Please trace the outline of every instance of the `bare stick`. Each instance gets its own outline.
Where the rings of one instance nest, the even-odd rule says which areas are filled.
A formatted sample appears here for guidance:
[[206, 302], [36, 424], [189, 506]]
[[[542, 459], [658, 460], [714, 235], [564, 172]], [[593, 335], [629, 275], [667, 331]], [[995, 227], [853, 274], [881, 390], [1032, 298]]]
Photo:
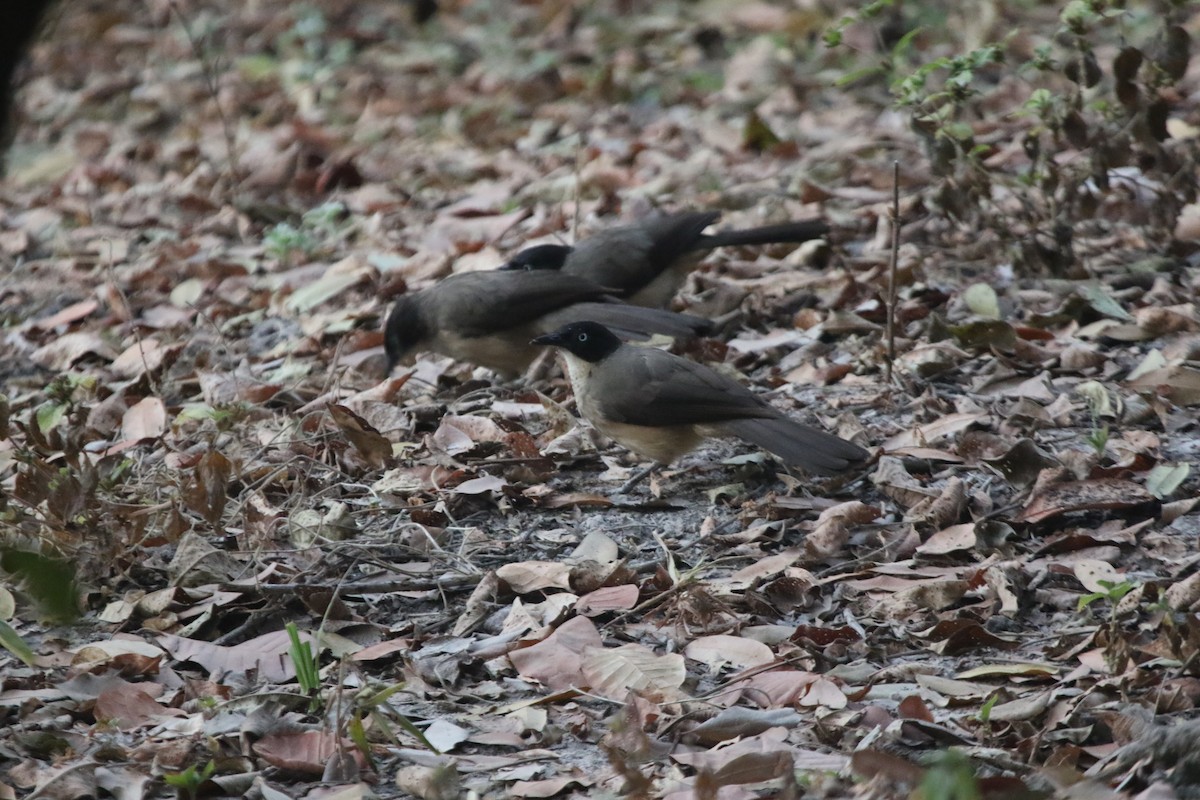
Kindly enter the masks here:
[[576, 154], [574, 169], [574, 206], [570, 240], [572, 244], [578, 244], [578, 232], [581, 214], [582, 182], [582, 172], [585, 155], [582, 139], [582, 133], [580, 147]]
[[889, 280], [886, 307], [886, 324], [887, 346], [885, 365], [886, 382], [890, 385], [893, 379], [893, 364], [895, 357], [895, 311], [897, 299], [897, 275], [900, 220], [899, 197], [899, 160], [893, 162], [893, 204], [890, 217], [891, 231], [891, 255], [889, 269]]
[[236, 189], [241, 180], [241, 174], [237, 139], [232, 121], [225, 112], [219, 93], [219, 77], [215, 61], [210, 59], [204, 44], [193, 32], [186, 17], [174, 0], [169, 0], [169, 7], [177, 18], [193, 52], [200, 64], [206, 87], [213, 100], [222, 128], [229, 165], [231, 187]]

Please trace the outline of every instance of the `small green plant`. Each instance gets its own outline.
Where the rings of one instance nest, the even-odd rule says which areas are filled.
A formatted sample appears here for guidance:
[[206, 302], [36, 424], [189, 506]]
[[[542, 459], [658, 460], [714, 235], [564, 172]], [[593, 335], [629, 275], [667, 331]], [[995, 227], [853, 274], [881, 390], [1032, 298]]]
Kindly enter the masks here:
[[296, 259], [308, 259], [335, 250], [349, 234], [352, 229], [349, 216], [344, 205], [334, 202], [329, 202], [305, 212], [301, 218], [298, 227], [288, 222], [282, 222], [272, 227], [264, 236], [265, 247], [268, 254], [277, 259], [289, 263]]
[[306, 232], [301, 230], [286, 222], [282, 222], [271, 228], [265, 235], [266, 252], [273, 257], [281, 261], [289, 261], [296, 254], [300, 254], [306, 257], [316, 250], [315, 240]]
[[977, 719], [982, 723], [986, 725], [990, 722], [990, 715], [994, 706], [998, 703], [999, 697], [999, 693], [993, 693], [986, 701], [977, 714]]
[[204, 767], [198, 770], [194, 764], [181, 772], [164, 774], [164, 782], [176, 789], [177, 796], [189, 800], [195, 800], [199, 795], [200, 786], [215, 774], [215, 763], [211, 759]]
[[319, 666], [313, 648], [309, 642], [301, 640], [298, 629], [295, 623], [289, 622], [286, 627], [290, 642], [289, 654], [295, 669], [297, 680], [303, 692], [310, 697], [312, 709], [319, 708], [321, 701], [319, 691], [321, 687], [319, 670]]
[[[1181, 209], [1197, 196], [1196, 172], [1181, 165], [1196, 161], [1197, 143], [1167, 133], [1174, 87], [1187, 72], [1191, 42], [1183, 23], [1185, 3], [1165, 2], [1153, 11], [1099, 0], [1071, 0], [1060, 5], [1056, 27], [1030, 39], [1027, 19], [1007, 19], [1014, 30], [968, 50], [946, 33], [953, 27], [934, 23], [930, 16], [955, 12], [952, 4], [895, 5], [891, 0], [874, 0], [831, 26], [824, 38], [828, 47], [844, 47], [846, 28], [863, 24], [878, 31], [879, 53], [854, 55], [843, 80], [887, 79], [896, 108], [908, 114], [913, 129], [922, 139], [939, 184], [932, 199], [946, 217], [989, 229], [1014, 248], [1014, 262], [1072, 277], [1081, 272], [1073, 247], [1075, 222], [1092, 217], [1107, 196], [1121, 189], [1121, 169], [1135, 165], [1156, 199], [1148, 205], [1156, 224], [1170, 230]], [[1011, 159], [1014, 168], [996, 167], [989, 159], [999, 148], [977, 132], [995, 130], [987, 120], [1007, 115], [1006, 141], [1016, 136], [1024, 157]], [[1105, 64], [1096, 55], [1107, 51], [1117, 55]], [[1041, 14], [1040, 8], [1020, 8], [1020, 15]]]
[[[395, 744], [399, 741], [392, 729], [391, 722], [395, 722], [404, 731], [415, 738], [433, 753], [441, 753], [425, 736], [421, 730], [410, 720], [390, 707], [387, 702], [392, 696], [403, 689], [403, 684], [396, 684], [380, 690], [366, 688], [359, 692], [355, 700], [356, 713], [354, 719], [359, 730], [363, 729], [362, 720], [369, 717], [378, 729], [382, 732]], [[363, 744], [355, 737], [355, 727], [352, 721], [351, 730], [352, 740], [362, 749], [365, 744], [365, 731], [362, 735]]]
[[1115, 616], [1116, 605], [1123, 597], [1139, 585], [1130, 581], [1115, 582], [1104, 580], [1096, 581], [1105, 590], [1090, 593], [1081, 597], [1077, 605], [1077, 610], [1082, 611], [1098, 600], [1108, 600], [1113, 606], [1112, 612]]
[[1107, 424], [1094, 424], [1088, 436], [1087, 440], [1100, 456], [1104, 454], [1109, 436], [1109, 428]]
[[926, 772], [919, 789], [920, 800], [978, 800], [981, 796], [980, 787], [970, 760], [963, 754], [954, 750], [947, 750], [936, 755]]

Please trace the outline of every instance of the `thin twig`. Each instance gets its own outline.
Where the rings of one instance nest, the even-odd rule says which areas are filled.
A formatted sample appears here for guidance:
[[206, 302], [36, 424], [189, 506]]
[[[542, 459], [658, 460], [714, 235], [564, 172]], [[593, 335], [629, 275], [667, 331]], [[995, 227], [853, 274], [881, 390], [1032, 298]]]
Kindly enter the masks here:
[[125, 314], [128, 318], [146, 377], [152, 391], [160, 398], [164, 396], [163, 388], [147, 362], [145, 345], [135, 318], [134, 312], [126, 293], [118, 282], [113, 265], [113, 244], [111, 239], [105, 238], [108, 249], [108, 255], [103, 268], [111, 286], [123, 305]]
[[582, 183], [582, 171], [585, 153], [581, 136], [580, 147], [577, 151], [574, 168], [574, 203], [570, 242], [573, 245], [578, 243], [578, 231], [580, 223], [581, 211]]
[[890, 217], [891, 231], [891, 255], [889, 269], [889, 281], [886, 308], [886, 321], [887, 349], [885, 365], [886, 383], [891, 386], [893, 378], [893, 364], [895, 357], [895, 311], [897, 299], [897, 275], [900, 219], [899, 196], [899, 160], [893, 162], [893, 204]]
[[185, 16], [175, 0], [168, 0], [171, 9], [178, 19], [191, 48], [195, 56], [200, 63], [206, 87], [213, 100], [221, 125], [227, 153], [231, 184], [231, 190], [235, 190], [241, 179], [241, 174], [236, 136], [232, 122], [223, 107], [220, 98], [216, 64], [208, 58], [208, 54], [203, 44], [193, 33]]

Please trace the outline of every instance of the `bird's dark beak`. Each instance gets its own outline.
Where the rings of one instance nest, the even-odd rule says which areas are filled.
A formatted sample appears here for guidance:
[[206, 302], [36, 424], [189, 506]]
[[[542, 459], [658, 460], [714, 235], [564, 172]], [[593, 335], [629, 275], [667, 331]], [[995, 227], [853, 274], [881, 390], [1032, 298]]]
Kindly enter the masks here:
[[561, 345], [563, 340], [561, 335], [559, 332], [555, 332], [539, 336], [531, 340], [531, 344], [540, 345], [556, 346]]

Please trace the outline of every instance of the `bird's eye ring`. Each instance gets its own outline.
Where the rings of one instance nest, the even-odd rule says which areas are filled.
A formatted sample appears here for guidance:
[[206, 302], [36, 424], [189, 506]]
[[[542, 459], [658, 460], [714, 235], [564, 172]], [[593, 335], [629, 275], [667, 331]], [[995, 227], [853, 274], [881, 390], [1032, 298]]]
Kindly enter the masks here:
[[580, 342], [586, 342], [589, 336], [585, 333], [579, 333], [577, 336], [577, 340]]

